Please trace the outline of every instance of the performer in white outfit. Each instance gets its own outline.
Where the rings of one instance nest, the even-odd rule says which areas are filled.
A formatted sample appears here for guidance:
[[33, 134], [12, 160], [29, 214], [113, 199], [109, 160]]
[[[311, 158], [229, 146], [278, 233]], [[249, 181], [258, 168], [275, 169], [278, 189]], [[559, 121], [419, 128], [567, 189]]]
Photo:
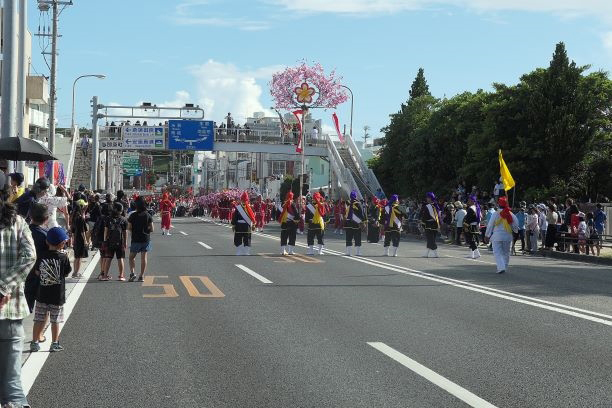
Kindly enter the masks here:
[[485, 234], [486, 238], [491, 241], [493, 250], [497, 265], [497, 273], [502, 274], [508, 269], [511, 246], [513, 239], [513, 232], [518, 233], [518, 221], [516, 216], [510, 211], [506, 196], [501, 196], [498, 201], [500, 210], [491, 215]]

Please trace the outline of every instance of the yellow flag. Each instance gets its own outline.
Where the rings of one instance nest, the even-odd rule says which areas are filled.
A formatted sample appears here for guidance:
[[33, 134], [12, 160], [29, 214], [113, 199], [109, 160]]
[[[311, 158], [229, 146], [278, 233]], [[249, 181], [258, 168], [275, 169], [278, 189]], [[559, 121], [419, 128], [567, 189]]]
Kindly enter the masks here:
[[502, 181], [504, 185], [504, 189], [507, 191], [511, 189], [515, 186], [515, 182], [502, 156], [502, 152], [500, 148], [499, 153], [500, 172]]

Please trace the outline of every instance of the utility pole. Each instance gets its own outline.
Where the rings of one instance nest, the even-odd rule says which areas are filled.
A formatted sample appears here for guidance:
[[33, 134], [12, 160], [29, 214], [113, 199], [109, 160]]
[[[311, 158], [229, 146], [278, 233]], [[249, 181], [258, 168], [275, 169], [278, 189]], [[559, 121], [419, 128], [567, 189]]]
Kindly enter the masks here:
[[[47, 11], [51, 5], [52, 13], [52, 23], [51, 44], [51, 59], [50, 86], [49, 117], [49, 131], [48, 146], [50, 151], [54, 154], [55, 138], [55, 131], [57, 92], [57, 52], [59, 13], [58, 6], [62, 5], [66, 6], [74, 4], [70, 1], [47, 0], [38, 0], [39, 10]], [[40, 34], [39, 32], [38, 36], [50, 36], [47, 34]]]
[[6, 138], [16, 136], [16, 120], [18, 117], [16, 110], [17, 106], [17, 93], [18, 57], [17, 41], [18, 11], [16, 5], [17, 1], [4, 1], [4, 6], [2, 18], [3, 20], [3, 55], [1, 91], [2, 98], [0, 124], [1, 137]]
[[[27, 20], [27, 0], [19, 0], [19, 54], [18, 69], [17, 120], [17, 136], [24, 137], [29, 137], [29, 126], [26, 120], [26, 112], [27, 108], [26, 99], [26, 79], [29, 72], [28, 60], [26, 54]], [[25, 174], [25, 162], [19, 160], [16, 171]]]
[[98, 158], [99, 154], [99, 135], [98, 122], [99, 116], [98, 111], [99, 107], [98, 102], [98, 97], [94, 96], [91, 101], [93, 110], [92, 111], [92, 153], [91, 157], [92, 163], [91, 167], [90, 184], [92, 191], [98, 190], [98, 182], [99, 160]]

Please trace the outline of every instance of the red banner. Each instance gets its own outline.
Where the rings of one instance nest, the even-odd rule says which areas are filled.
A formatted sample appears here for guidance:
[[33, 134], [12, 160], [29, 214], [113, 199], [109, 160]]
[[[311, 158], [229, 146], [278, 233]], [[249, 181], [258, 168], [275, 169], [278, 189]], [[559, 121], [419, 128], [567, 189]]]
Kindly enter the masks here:
[[337, 133], [339, 138], [342, 143], [344, 143], [344, 137], [340, 130], [338, 117], [337, 117], [336, 113], [333, 113], [332, 117]]
[[298, 153], [302, 153], [303, 147], [303, 130], [302, 125], [303, 111], [301, 110], [297, 110], [293, 112], [293, 113], [297, 120], [298, 125], [300, 132], [298, 142], [296, 146], [296, 152]]

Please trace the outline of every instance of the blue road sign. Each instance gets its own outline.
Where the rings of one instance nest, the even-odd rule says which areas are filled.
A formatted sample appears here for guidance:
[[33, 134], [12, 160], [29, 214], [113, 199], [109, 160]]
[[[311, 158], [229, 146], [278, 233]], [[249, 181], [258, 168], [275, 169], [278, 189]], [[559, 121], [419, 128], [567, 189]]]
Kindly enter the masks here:
[[168, 148], [171, 150], [189, 150], [212, 151], [214, 142], [214, 125], [212, 121], [178, 120], [170, 120], [168, 130]]

